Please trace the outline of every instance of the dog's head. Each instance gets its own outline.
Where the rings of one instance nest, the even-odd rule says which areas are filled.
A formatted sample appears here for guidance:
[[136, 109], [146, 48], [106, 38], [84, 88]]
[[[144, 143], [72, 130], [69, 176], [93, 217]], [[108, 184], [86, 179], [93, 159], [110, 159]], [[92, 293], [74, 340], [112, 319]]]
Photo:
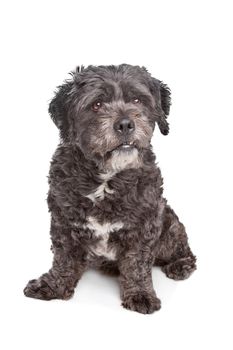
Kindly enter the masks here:
[[60, 130], [61, 139], [65, 142], [76, 143], [87, 158], [106, 157], [108, 158], [115, 154], [124, 154], [125, 158], [132, 153], [136, 154], [138, 151], [149, 147], [155, 125], [157, 123], [162, 134], [166, 135], [169, 131], [169, 126], [167, 120], [170, 107], [170, 91], [168, 87], [160, 81], [152, 77], [144, 67], [134, 66], [124, 64], [117, 66], [98, 66], [78, 67], [75, 72], [71, 72], [72, 78], [59, 87], [49, 106], [49, 112], [54, 122]]

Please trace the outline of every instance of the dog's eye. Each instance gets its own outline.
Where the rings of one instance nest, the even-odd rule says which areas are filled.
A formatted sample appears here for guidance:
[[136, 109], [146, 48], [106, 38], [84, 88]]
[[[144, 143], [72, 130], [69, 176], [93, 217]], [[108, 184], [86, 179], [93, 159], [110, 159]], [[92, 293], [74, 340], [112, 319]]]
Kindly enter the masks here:
[[102, 107], [102, 102], [101, 101], [97, 101], [93, 103], [92, 106], [92, 110], [96, 112]]
[[141, 100], [138, 98], [133, 98], [132, 101], [132, 103], [137, 104], [141, 103]]

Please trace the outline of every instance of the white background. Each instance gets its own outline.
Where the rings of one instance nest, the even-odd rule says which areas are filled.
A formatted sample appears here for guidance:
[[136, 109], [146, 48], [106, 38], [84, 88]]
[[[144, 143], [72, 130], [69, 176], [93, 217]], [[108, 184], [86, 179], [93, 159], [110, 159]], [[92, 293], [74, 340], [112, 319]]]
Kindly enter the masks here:
[[[232, 16], [231, 1], [173, 1], [109, 1], [48, 1], [9, 1], [1, 1], [0, 17], [1, 49], [0, 81], [1, 95], [0, 113], [1, 201], [1, 309], [1, 349], [147, 349], [232, 349], [232, 220], [232, 118], [232, 81], [233, 77], [232, 62]], [[198, 259], [198, 269], [188, 281], [176, 282], [168, 279], [157, 268], [153, 270], [154, 285], [162, 302], [162, 309], [152, 315], [142, 315], [121, 308], [117, 280], [92, 271], [86, 273], [79, 284], [73, 300], [44, 302], [23, 297], [23, 289], [28, 280], [37, 277], [49, 269], [53, 257], [50, 251], [49, 228], [50, 219], [45, 198], [48, 190], [47, 177], [50, 159], [59, 141], [57, 129], [48, 116], [47, 108], [55, 87], [68, 77], [67, 73], [79, 64], [118, 64], [122, 62], [146, 66], [154, 76], [171, 86], [173, 102], [170, 117], [171, 133], [165, 137], [156, 130], [153, 140], [153, 145], [165, 181], [165, 195], [187, 228], [191, 246]]]

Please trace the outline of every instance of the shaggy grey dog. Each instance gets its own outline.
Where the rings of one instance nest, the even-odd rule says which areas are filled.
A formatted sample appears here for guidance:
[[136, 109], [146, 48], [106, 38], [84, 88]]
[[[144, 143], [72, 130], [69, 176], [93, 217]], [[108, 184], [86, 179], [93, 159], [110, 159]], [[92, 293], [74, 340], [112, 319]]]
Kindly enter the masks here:
[[30, 280], [24, 290], [26, 296], [45, 300], [56, 299], [69, 299], [73, 294], [75, 288], [83, 273], [90, 267], [98, 268], [107, 273], [119, 276], [122, 304], [125, 308], [147, 314], [159, 309], [161, 304], [153, 287], [152, 278], [152, 269], [154, 265], [161, 266], [165, 274], [170, 278], [180, 280], [187, 278], [196, 268], [196, 259], [189, 247], [185, 228], [163, 196], [161, 173], [156, 163], [150, 142], [156, 122], [162, 134], [167, 135], [169, 130], [167, 119], [170, 107], [170, 89], [160, 81], [152, 77], [144, 67], [123, 64], [118, 66], [97, 66], [79, 67], [72, 74], [72, 78], [59, 87], [49, 106], [49, 113], [60, 131], [61, 141], [52, 159], [49, 177], [50, 187], [47, 200], [51, 216], [51, 237], [54, 256], [52, 268], [38, 279]]

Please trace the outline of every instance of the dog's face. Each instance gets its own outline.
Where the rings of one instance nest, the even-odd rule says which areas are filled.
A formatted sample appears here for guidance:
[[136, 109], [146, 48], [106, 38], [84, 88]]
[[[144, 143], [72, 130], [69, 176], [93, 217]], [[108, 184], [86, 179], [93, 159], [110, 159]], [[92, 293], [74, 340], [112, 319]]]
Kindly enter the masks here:
[[162, 133], [166, 135], [170, 131], [166, 118], [169, 113], [170, 103], [170, 91], [165, 84], [151, 76], [144, 67], [126, 65], [126, 63], [118, 66], [90, 66], [86, 68], [77, 68], [76, 72], [72, 72], [72, 79], [66, 82], [61, 86], [50, 104], [49, 111], [53, 120], [60, 130], [61, 139], [66, 142], [73, 142], [77, 144], [87, 158], [104, 157], [119, 154], [129, 155], [141, 149], [149, 147], [155, 124], [157, 123]]

